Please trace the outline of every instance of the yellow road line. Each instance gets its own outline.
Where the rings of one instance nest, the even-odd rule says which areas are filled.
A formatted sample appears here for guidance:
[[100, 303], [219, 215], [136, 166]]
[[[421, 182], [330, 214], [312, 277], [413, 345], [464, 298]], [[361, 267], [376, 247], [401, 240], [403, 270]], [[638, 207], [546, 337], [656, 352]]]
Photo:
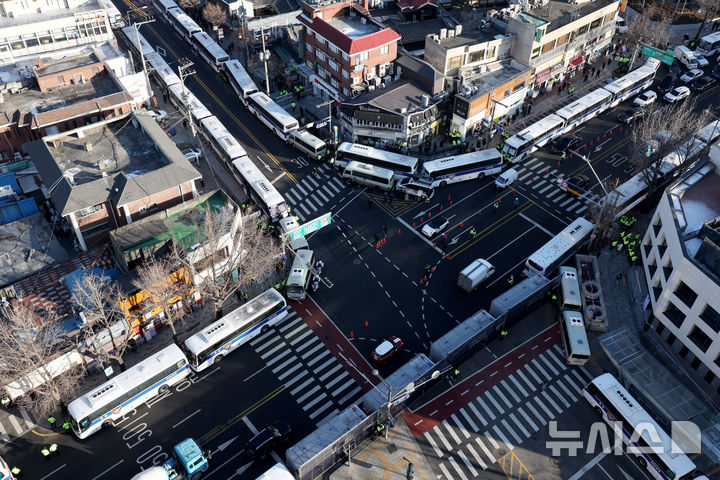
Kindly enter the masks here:
[[[514, 450], [512, 450], [498, 460], [498, 462], [503, 470], [507, 478], [511, 480], [518, 480], [524, 478], [535, 480], [533, 475], [529, 471], [529, 470], [517, 456]], [[515, 473], [515, 465], [516, 460], [519, 465], [517, 477]], [[510, 456], [510, 460], [509, 471], [506, 467], [508, 462], [507, 457]], [[523, 473], [527, 474], [527, 477], [524, 477]]]
[[42, 433], [38, 432], [34, 429], [30, 430], [36, 435], [42, 437], [49, 437], [58, 435], [63, 432]]

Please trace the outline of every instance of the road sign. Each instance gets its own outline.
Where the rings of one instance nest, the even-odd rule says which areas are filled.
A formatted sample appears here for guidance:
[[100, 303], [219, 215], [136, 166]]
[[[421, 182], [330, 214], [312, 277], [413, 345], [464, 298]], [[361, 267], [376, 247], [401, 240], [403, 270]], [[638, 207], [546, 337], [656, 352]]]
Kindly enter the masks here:
[[302, 225], [296, 229], [287, 233], [293, 239], [295, 239], [306, 236], [308, 234], [320, 229], [325, 226], [329, 225], [331, 222], [331, 213], [329, 212], [307, 223]]
[[642, 54], [651, 58], [655, 58], [668, 65], [672, 64], [674, 60], [674, 50], [670, 49], [664, 51], [648, 46], [643, 46], [641, 52]]
[[316, 128], [321, 128], [326, 126], [327, 124], [326, 120], [325, 122], [321, 122], [316, 124]]

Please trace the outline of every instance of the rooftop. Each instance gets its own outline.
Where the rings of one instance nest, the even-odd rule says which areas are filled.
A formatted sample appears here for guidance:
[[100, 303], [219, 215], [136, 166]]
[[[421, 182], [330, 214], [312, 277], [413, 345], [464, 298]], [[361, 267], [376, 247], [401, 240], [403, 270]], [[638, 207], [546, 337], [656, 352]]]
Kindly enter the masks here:
[[461, 86], [458, 96], [467, 99], [471, 99], [484, 94], [500, 85], [506, 83], [513, 78], [526, 72], [530, 67], [521, 64], [513, 60], [505, 60], [486, 65], [487, 71], [478, 73], [476, 77], [472, 77]]
[[103, 8], [100, 4], [98, 0], [86, 0], [74, 1], [72, 0], [68, 2], [69, 8], [46, 10], [39, 12], [26, 13], [24, 12], [20, 13], [14, 12], [14, 16], [0, 16], [0, 28], [16, 27], [24, 25], [66, 17], [71, 17], [75, 15]]
[[545, 5], [519, 14], [514, 18], [517, 20], [539, 26], [549, 23], [546, 32], [549, 32], [573, 22], [595, 11], [615, 3], [619, 3], [620, 0], [593, 0], [588, 2], [576, 4], [570, 3], [566, 0], [551, 0]]
[[357, 39], [379, 31], [382, 29], [372, 22], [367, 21], [364, 23], [360, 20], [366, 18], [358, 16], [353, 17], [349, 16], [341, 16], [332, 19], [326, 22], [335, 29], [352, 39]]
[[[417, 82], [410, 80], [401, 80], [390, 83], [386, 88], [364, 93], [353, 98], [344, 103], [352, 105], [370, 104], [387, 111], [390, 111], [398, 114], [409, 113], [419, 109], [425, 109], [422, 103], [422, 96], [425, 95], [431, 96], [429, 92], [421, 87]], [[405, 108], [405, 112], [401, 111]]]
[[43, 62], [44, 67], [36, 69], [38, 76], [44, 76], [51, 75], [65, 71], [79, 68], [101, 62], [100, 59], [92, 52], [86, 55], [80, 55], [62, 58], [48, 62]]
[[405, 21], [395, 18], [384, 20], [387, 25], [401, 35], [400, 43], [404, 45], [416, 42], [424, 41], [428, 34], [439, 33], [441, 29], [451, 27], [447, 19], [439, 17], [437, 18], [426, 19], [422, 21]]
[[507, 36], [511, 36], [511, 34], [507, 34], [493, 23], [488, 23], [484, 29], [472, 28], [467, 28], [463, 25], [460, 34], [455, 33], [452, 37], [448, 36], [439, 40], [439, 44], [446, 49], [451, 49], [459, 47], [479, 44], [489, 42], [493, 40], [503, 38]]

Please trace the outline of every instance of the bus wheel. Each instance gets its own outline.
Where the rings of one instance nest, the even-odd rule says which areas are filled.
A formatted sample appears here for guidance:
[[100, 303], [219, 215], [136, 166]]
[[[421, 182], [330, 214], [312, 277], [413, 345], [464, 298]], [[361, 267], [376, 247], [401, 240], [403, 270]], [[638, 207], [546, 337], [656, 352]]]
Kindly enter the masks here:
[[159, 387], [158, 392], [160, 395], [164, 395], [168, 393], [169, 389], [169, 386], [166, 384], [164, 384]]
[[603, 417], [603, 413], [602, 409], [598, 406], [595, 406], [594, 409], [597, 414], [602, 418]]
[[645, 458], [641, 456], [638, 456], [637, 458], [639, 463], [641, 467], [646, 468], [647, 468], [647, 462]]
[[442, 187], [445, 187], [447, 184], [447, 182], [443, 180], [444, 181], [441, 181], [439, 185]]
[[266, 333], [269, 329], [270, 328], [269, 325], [265, 324], [267, 325], [263, 325], [263, 327], [261, 329], [261, 333]]
[[214, 359], [213, 363], [216, 364], [222, 361], [223, 357], [223, 355], [217, 355]]
[[102, 423], [102, 427], [103, 429], [108, 428], [114, 426], [114, 422], [111, 420], [107, 420]]

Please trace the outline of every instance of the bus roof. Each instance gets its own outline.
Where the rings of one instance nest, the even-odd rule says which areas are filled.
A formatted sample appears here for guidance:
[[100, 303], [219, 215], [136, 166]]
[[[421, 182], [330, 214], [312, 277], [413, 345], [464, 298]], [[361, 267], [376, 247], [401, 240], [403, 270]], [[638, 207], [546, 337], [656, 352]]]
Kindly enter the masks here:
[[224, 58], [229, 58], [229, 55], [205, 32], [202, 31], [195, 34], [193, 38], [201, 45], [212, 55], [219, 59]]
[[237, 83], [238, 87], [250, 94], [257, 91], [257, 87], [253, 80], [239, 61], [235, 59], [231, 59], [225, 63], [225, 72]]
[[[4, 387], [9, 397], [13, 400], [17, 399], [31, 390], [45, 384], [48, 373], [53, 378], [57, 377], [77, 366], [83, 364], [83, 356], [76, 350], [71, 350], [52, 359], [43, 366], [32, 371], [11, 382], [7, 383]], [[40, 371], [42, 367], [43, 372]]]
[[369, 157], [375, 156], [375, 157], [391, 161], [401, 165], [412, 167], [417, 166], [418, 158], [407, 156], [401, 154], [378, 149], [368, 146], [348, 142], [344, 142], [338, 147], [338, 151], [353, 153]]
[[325, 142], [317, 137], [309, 133], [308, 131], [296, 129], [291, 131], [289, 134], [300, 139], [313, 148], [317, 148], [325, 145]]
[[146, 55], [145, 59], [151, 65], [155, 72], [162, 80], [166, 87], [170, 87], [174, 85], [178, 85], [182, 82], [176, 73], [175, 73], [160, 54], [156, 52], [152, 52], [151, 54]]
[[295, 477], [289, 471], [286, 466], [281, 463], [278, 463], [258, 477], [257, 476], [256, 480], [294, 480]]
[[370, 172], [382, 178], [389, 179], [393, 178], [394, 174], [392, 170], [353, 160], [348, 163], [346, 170], [356, 171], [360, 170], [360, 171], [364, 170]]
[[128, 26], [122, 28], [122, 32], [126, 38], [137, 51], [139, 51], [137, 39], [139, 35], [140, 40], [140, 44], [142, 47], [142, 53], [146, 56], [150, 54], [155, 52], [151, 45], [146, 40], [143, 35], [138, 32], [135, 27]]
[[494, 148], [453, 156], [446, 157], [426, 162], [423, 165], [423, 169], [430, 174], [440, 169], [471, 164], [478, 162], [484, 162], [490, 160], [502, 161], [502, 154]]
[[168, 89], [174, 97], [176, 97], [181, 104], [181, 109], [191, 113], [194, 119], [198, 122], [205, 118], [213, 116], [211, 113], [189, 89], [185, 89], [184, 94], [182, 85], [179, 83], [174, 85], [169, 86]]
[[651, 67], [645, 65], [630, 72], [626, 75], [615, 81], [603, 87], [602, 88], [614, 94], [619, 91], [626, 88], [630, 85], [654, 75], [656, 71]]
[[175, 1], [173, 0], [155, 0], [162, 8], [163, 10], [167, 10], [171, 8], [179, 8]]
[[695, 137], [707, 144], [711, 143], [720, 136], [720, 120], [717, 120], [704, 127], [695, 134]]
[[555, 113], [560, 117], [567, 119], [572, 117], [578, 113], [581, 112], [590, 105], [594, 105], [609, 100], [611, 96], [611, 93], [601, 88], [598, 88], [559, 110]]
[[554, 114], [550, 114], [522, 130], [505, 142], [512, 146], [517, 147], [519, 146], [528, 140], [535, 140], [543, 134], [563, 124], [564, 120], [560, 117]]
[[297, 128], [298, 121], [263, 92], [256, 92], [248, 96], [254, 101], [263, 107], [268, 112], [274, 116], [278, 120], [289, 127], [293, 124]]
[[208, 133], [210, 135], [214, 138], [219, 146], [223, 148], [230, 160], [231, 160], [241, 157], [247, 156], [246, 151], [234, 137], [215, 116], [211, 116], [202, 120], [201, 124]]
[[176, 9], [172, 9], [168, 10], [168, 14], [172, 17], [173, 21], [181, 26], [191, 35], [197, 32], [202, 32], [202, 30], [196, 22], [188, 15], [182, 10], [180, 8]]
[[590, 233], [593, 227], [592, 223], [584, 218], [580, 217], [575, 220], [538, 250], [531, 255], [530, 259], [536, 263], [542, 265], [551, 263], [566, 252], [585, 236]]

